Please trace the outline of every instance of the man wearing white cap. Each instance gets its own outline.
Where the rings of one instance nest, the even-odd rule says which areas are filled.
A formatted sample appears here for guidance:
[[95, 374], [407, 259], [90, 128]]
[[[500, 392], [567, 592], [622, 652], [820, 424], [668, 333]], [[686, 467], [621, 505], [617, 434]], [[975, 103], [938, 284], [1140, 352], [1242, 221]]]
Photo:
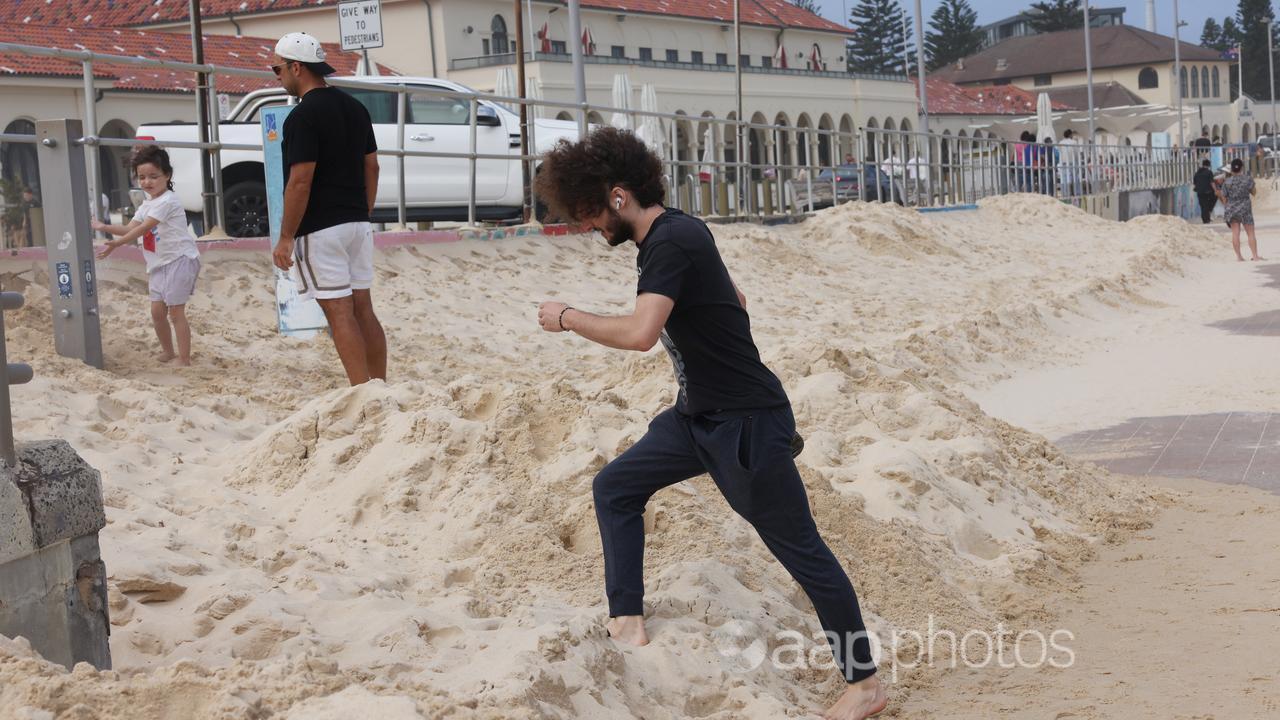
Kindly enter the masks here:
[[369, 219], [375, 201], [379, 171], [374, 133], [369, 114], [363, 105], [342, 90], [328, 85], [323, 78], [334, 72], [319, 41], [304, 33], [288, 33], [277, 42], [272, 68], [284, 89], [301, 100], [283, 124], [284, 211], [273, 259], [276, 266], [292, 273], [301, 298], [316, 298], [325, 314], [336, 349], [352, 386], [375, 378], [386, 379], [386, 337], [373, 309], [370, 290], [373, 278], [373, 241]]

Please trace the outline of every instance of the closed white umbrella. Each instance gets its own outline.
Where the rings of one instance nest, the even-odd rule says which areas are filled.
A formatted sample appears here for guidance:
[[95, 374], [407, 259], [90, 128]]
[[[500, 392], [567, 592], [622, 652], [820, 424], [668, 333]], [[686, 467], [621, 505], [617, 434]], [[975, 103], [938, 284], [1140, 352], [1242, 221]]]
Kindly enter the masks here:
[[498, 69], [497, 78], [494, 94], [505, 97], [516, 97], [516, 85], [514, 71], [512, 67], [503, 67]]
[[1045, 138], [1054, 138], [1056, 141], [1056, 136], [1053, 125], [1050, 99], [1047, 93], [1040, 93], [1037, 100], [1037, 133], [1036, 142], [1043, 142]]
[[[638, 124], [637, 134], [649, 147], [661, 156], [664, 156], [666, 137], [662, 129], [662, 123], [658, 117], [651, 115], [642, 115]], [[659, 111], [655, 84], [647, 83], [641, 86], [640, 97], [640, 110], [649, 113], [655, 113]]]
[[[632, 107], [632, 85], [627, 74], [623, 73], [614, 75], [612, 103], [613, 107], [629, 111]], [[614, 112], [611, 117], [610, 124], [621, 129], [632, 129], [630, 116], [622, 112]]]
[[709, 164], [716, 161], [715, 154], [714, 137], [713, 126], [709, 123], [703, 135], [703, 149], [701, 155], [701, 160], [704, 164], [699, 167], [699, 179], [702, 181], [710, 181], [714, 170], [713, 166]]

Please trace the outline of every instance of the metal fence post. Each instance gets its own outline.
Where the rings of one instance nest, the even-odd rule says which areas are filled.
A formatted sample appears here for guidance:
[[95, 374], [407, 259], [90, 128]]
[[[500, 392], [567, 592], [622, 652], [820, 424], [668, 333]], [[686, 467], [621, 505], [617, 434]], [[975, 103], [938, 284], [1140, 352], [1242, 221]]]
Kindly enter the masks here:
[[[210, 161], [214, 196], [214, 224], [218, 232], [214, 237], [225, 237], [225, 214], [223, 176], [220, 142], [220, 133], [219, 126], [222, 120], [220, 112], [216, 110], [219, 106], [216, 87], [216, 73], [210, 73], [206, 76], [208, 80], [208, 99], [205, 106], [209, 108], [210, 118], [209, 128], [210, 140], [215, 146], [210, 150]], [[206, 228], [206, 236], [214, 235], [212, 228]]]
[[478, 101], [473, 95], [469, 101], [469, 184], [468, 207], [468, 226], [474, 226], [476, 222], [476, 198], [477, 176], [477, 123]]
[[42, 184], [47, 252], [51, 279], [50, 286], [56, 352], [61, 355], [76, 358], [99, 369], [103, 367], [92, 236], [88, 216], [89, 207], [83, 147], [71, 141], [82, 136], [82, 125], [78, 119], [38, 120], [36, 127], [39, 168]]
[[88, 128], [85, 138], [85, 149], [88, 184], [88, 193], [91, 199], [92, 219], [105, 219], [101, 217], [98, 146], [96, 142], [97, 125], [96, 116], [96, 94], [93, 81], [92, 62], [85, 58], [82, 64], [84, 84], [85, 119]]
[[[397, 221], [400, 229], [405, 229], [407, 220], [405, 162], [405, 126], [406, 120], [407, 90], [402, 88], [397, 94], [397, 157], [397, 185], [398, 189], [397, 202]], [[475, 127], [473, 118], [472, 132], [474, 137]]]
[[[4, 377], [0, 379], [0, 456], [9, 467], [16, 467], [16, 455], [13, 435], [9, 385], [14, 384], [23, 384], [29, 382], [33, 375], [31, 367], [25, 364], [8, 364], [7, 359], [3, 313], [0, 312], [0, 372], [4, 372]], [[0, 311], [15, 310], [24, 304], [24, 297], [18, 292], [2, 292], [0, 296]]]

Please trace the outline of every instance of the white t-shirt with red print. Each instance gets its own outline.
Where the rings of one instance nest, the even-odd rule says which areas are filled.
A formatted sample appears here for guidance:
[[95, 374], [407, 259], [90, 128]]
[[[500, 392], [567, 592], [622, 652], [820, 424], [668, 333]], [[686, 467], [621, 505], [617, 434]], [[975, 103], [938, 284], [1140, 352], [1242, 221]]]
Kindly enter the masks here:
[[199, 254], [194, 238], [187, 227], [185, 210], [177, 194], [170, 189], [158, 196], [143, 201], [133, 219], [140, 222], [153, 217], [159, 224], [140, 238], [147, 269], [149, 273], [182, 257], [198, 258]]

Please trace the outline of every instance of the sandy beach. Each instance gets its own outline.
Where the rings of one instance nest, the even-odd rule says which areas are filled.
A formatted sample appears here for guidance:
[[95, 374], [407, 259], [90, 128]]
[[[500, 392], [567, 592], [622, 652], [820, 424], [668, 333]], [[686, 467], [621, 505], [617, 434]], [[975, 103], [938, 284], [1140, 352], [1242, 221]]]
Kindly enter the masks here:
[[[37, 378], [12, 392], [18, 440], [63, 437], [102, 473], [108, 520], [101, 545], [110, 580], [114, 671], [65, 670], [36, 658], [23, 641], [0, 639], [0, 706], [17, 718], [387, 718], [810, 718], [842, 691], [806, 598], [704, 476], [658, 493], [646, 514], [649, 647], [621, 648], [606, 637], [601, 555], [590, 490], [593, 473], [637, 439], [675, 394], [670, 363], [662, 351], [631, 355], [537, 329], [536, 303], [549, 297], [602, 313], [629, 309], [634, 297], [634, 248], [608, 249], [600, 238], [567, 236], [393, 247], [378, 254], [375, 292], [391, 349], [390, 380], [349, 389], [328, 339], [294, 340], [277, 335], [267, 255], [211, 251], [190, 308], [195, 366], [176, 369], [156, 363], [142, 265], [115, 260], [99, 264], [105, 371], [54, 355], [49, 332], [48, 272], [42, 263], [0, 260], [0, 286], [26, 292], [28, 307], [7, 315], [9, 359], [33, 364]], [[820, 530], [852, 577], [870, 627], [883, 640], [882, 675], [893, 683], [889, 717], [1258, 718], [1275, 716], [1277, 651], [1265, 641], [1278, 616], [1280, 496], [1261, 488], [1118, 474], [1058, 441], [1141, 416], [1274, 410], [1277, 337], [1235, 334], [1210, 324], [1274, 308], [1276, 288], [1257, 264], [1235, 263], [1223, 234], [1165, 216], [1112, 224], [1041, 196], [1015, 195], [983, 201], [977, 211], [925, 214], [893, 206], [846, 204], [791, 227], [715, 226], [716, 241], [748, 305], [761, 355], [786, 386], [808, 446], [798, 461]], [[1070, 630], [1071, 667], [949, 669], [946, 662], [915, 663], [926, 628], [992, 634]], [[778, 664], [793, 636], [815, 662]]]

